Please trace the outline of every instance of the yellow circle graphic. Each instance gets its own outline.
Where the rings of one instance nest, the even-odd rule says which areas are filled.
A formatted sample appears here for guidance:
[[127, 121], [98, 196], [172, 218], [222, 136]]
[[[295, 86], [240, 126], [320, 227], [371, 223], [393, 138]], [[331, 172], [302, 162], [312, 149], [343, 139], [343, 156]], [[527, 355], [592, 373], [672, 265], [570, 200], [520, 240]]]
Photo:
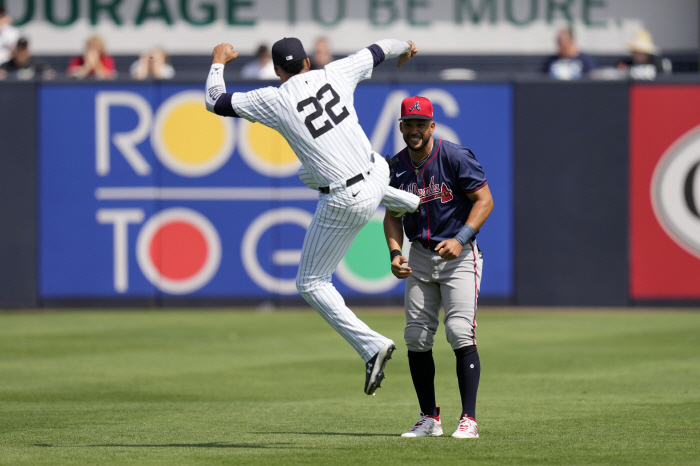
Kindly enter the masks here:
[[253, 123], [242, 118], [238, 125], [238, 149], [243, 160], [252, 168], [259, 173], [268, 176], [281, 178], [296, 175], [300, 162], [292, 149], [285, 139], [279, 132], [259, 123]]
[[278, 165], [284, 165], [296, 162], [296, 155], [282, 135], [278, 132], [266, 126], [259, 123], [252, 123], [249, 127], [247, 136], [251, 149], [256, 153], [258, 157], [268, 163]]
[[171, 156], [186, 164], [197, 165], [208, 161], [217, 155], [224, 141], [226, 129], [223, 123], [223, 119], [212, 113], [207, 111], [202, 102], [186, 102], [173, 109], [166, 117], [162, 130], [164, 144]]
[[206, 110], [203, 91], [184, 91], [170, 97], [160, 105], [156, 112], [151, 137], [151, 144], [157, 157], [165, 167], [182, 176], [193, 177], [204, 176], [214, 172], [224, 165], [234, 152], [236, 129], [231, 118], [221, 118]]

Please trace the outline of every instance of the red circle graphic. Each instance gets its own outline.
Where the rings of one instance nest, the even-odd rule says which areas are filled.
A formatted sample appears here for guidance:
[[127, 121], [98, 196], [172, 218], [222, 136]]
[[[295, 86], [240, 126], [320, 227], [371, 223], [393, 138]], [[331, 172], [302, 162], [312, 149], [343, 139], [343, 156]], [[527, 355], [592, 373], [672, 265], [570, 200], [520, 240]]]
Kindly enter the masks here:
[[172, 221], [161, 226], [153, 236], [149, 249], [151, 261], [163, 277], [173, 280], [183, 280], [191, 277], [201, 270], [205, 263], [209, 253], [205, 237], [197, 227], [184, 221]]

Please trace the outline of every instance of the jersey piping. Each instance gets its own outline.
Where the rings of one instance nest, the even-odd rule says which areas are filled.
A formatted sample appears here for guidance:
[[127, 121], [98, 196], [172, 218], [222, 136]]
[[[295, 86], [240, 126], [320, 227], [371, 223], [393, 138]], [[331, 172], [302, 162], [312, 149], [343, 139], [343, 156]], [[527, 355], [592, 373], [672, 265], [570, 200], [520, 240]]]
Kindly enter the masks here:
[[474, 313], [472, 325], [472, 336], [473, 340], [472, 341], [475, 346], [476, 344], [476, 338], [475, 334], [476, 324], [477, 302], [478, 295], [477, 266], [476, 252], [473, 241], [471, 245], [473, 261], [474, 261]]
[[488, 184], [485, 180], [482, 184], [475, 188], [471, 190], [463, 191], [468, 194], [471, 193], [478, 191]]
[[[425, 174], [424, 176], [425, 169], [437, 156], [439, 153], [442, 140], [438, 141], [437, 149], [434, 154], [424, 165], [421, 171], [421, 175], [423, 183], [423, 188], [426, 189], [425, 182]], [[428, 204], [426, 203], [425, 207], [426, 211], [426, 214], [428, 222], [428, 228], [427, 232], [428, 236], [427, 241], [428, 239], [428, 247], [431, 248], [430, 224], [430, 209]]]

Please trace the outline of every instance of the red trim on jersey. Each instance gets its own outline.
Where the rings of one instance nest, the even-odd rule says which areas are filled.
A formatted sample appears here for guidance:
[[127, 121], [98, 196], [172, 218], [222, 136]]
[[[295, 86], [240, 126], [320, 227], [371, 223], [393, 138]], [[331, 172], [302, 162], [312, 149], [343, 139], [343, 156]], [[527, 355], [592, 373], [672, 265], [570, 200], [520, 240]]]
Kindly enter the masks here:
[[468, 194], [468, 193], [472, 193], [477, 191], [481, 189], [485, 186], [487, 185], [487, 181], [486, 181], [479, 186], [473, 189], [474, 190], [464, 191], [464, 192]]
[[[430, 162], [435, 159], [439, 152], [442, 140], [439, 140], [437, 149], [434, 156], [427, 161], [423, 166], [421, 173], [423, 180], [423, 189], [426, 189], [425, 182], [425, 178], [424, 173], [425, 169]], [[428, 230], [428, 248], [430, 249], [431, 245], [430, 244], [430, 225], [429, 208], [427, 204], [425, 204], [427, 218]]]
[[403, 161], [411, 170], [415, 172], [415, 167], [408, 162], [404, 156], [404, 151], [407, 155], [408, 153], [408, 148], [406, 148], [400, 152], [401, 157]]
[[[404, 156], [404, 153], [408, 155], [408, 149], [407, 147], [399, 153], [400, 156], [402, 160], [412, 171], [416, 172], [416, 168], [411, 164], [409, 164], [409, 163]], [[422, 230], [418, 238], [422, 239]]]
[[476, 325], [477, 303], [478, 292], [477, 281], [477, 266], [476, 255], [473, 241], [472, 240], [471, 246], [474, 264], [474, 272], [475, 282], [474, 295], [475, 293], [474, 300], [474, 312], [472, 328], [473, 340], [473, 345], [476, 345], [475, 332]]

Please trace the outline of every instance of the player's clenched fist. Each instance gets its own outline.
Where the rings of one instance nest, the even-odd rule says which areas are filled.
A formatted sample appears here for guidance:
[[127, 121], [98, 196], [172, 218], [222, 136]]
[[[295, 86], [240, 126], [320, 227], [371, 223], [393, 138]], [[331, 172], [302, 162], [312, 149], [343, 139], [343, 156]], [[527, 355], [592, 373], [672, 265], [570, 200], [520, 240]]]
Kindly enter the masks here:
[[415, 56], [418, 51], [416, 45], [412, 41], [408, 41], [409, 48], [402, 54], [398, 58], [397, 63], [397, 67], [400, 69], [403, 63], [404, 63], [414, 56]]
[[391, 267], [392, 272], [398, 279], [404, 279], [411, 275], [411, 268], [403, 264], [407, 264], [408, 262], [407, 258], [403, 256], [397, 256], [392, 260]]
[[225, 64], [233, 60], [239, 56], [239, 52], [233, 50], [233, 45], [226, 43], [222, 43], [215, 47], [212, 54], [213, 58], [213, 63]]
[[447, 260], [452, 260], [458, 258], [463, 248], [461, 244], [455, 239], [449, 239], [439, 243], [435, 248], [435, 251], [439, 253], [440, 257]]

